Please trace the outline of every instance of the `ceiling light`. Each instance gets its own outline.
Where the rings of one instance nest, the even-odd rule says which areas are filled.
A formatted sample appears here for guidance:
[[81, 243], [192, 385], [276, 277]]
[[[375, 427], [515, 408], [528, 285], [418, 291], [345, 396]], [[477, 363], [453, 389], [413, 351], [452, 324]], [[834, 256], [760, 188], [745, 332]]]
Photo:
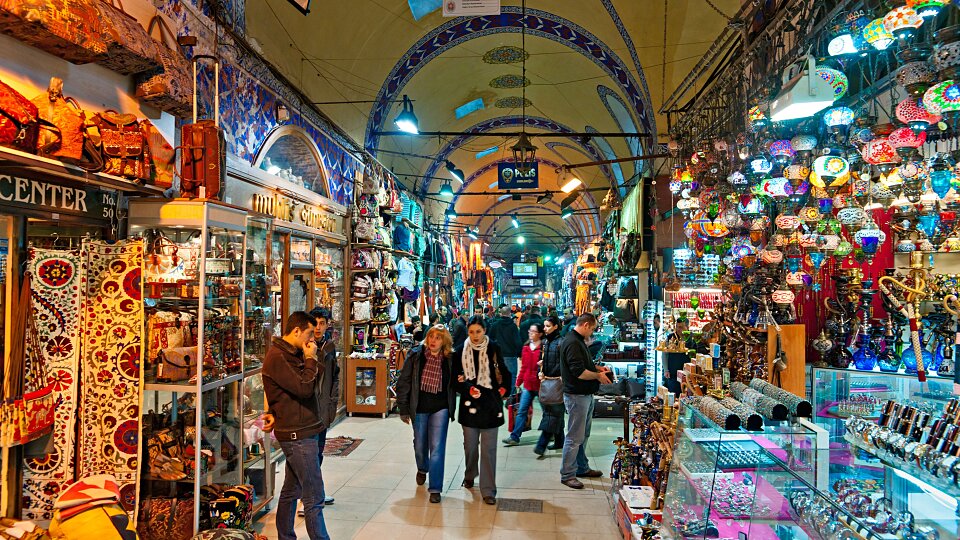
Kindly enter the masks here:
[[579, 192], [574, 191], [561, 202], [561, 218], [566, 219], [572, 216], [574, 212], [573, 205], [579, 197]]
[[548, 254], [544, 256], [544, 260], [547, 262], [551, 262], [552, 258], [552, 256]]
[[458, 217], [456, 212], [453, 206], [451, 205], [445, 212], [445, 216], [449, 219], [455, 219]]
[[809, 117], [832, 105], [836, 95], [833, 86], [816, 73], [816, 66], [812, 57], [806, 57], [806, 68], [784, 85], [783, 89], [771, 104], [771, 120], [778, 122]]
[[565, 256], [561, 256], [557, 259], [556, 263], [559, 265], [563, 264], [566, 260], [566, 258]]
[[548, 192], [546, 192], [537, 198], [537, 204], [543, 205], [552, 200], [552, 193]]
[[397, 128], [406, 133], [415, 135], [419, 134], [419, 125], [418, 120], [413, 111], [413, 106], [411, 101], [407, 95], [403, 95], [402, 110], [396, 118], [395, 121]]
[[515, 213], [511, 218], [511, 222], [514, 228], [519, 228], [520, 226], [520, 222], [517, 215]]
[[571, 207], [566, 207], [561, 210], [561, 217], [562, 219], [566, 219], [572, 216], [574, 212], [573, 208]]
[[439, 195], [447, 197], [453, 197], [454, 193], [451, 186], [449, 181], [445, 181], [441, 187], [439, 193]]
[[538, 148], [531, 143], [525, 131], [522, 131], [518, 141], [511, 149], [513, 150], [514, 162], [517, 168], [524, 171], [534, 168], [536, 165], [536, 152]]
[[478, 229], [471, 228], [467, 228], [467, 235], [474, 240], [478, 240]]
[[525, 239], [524, 236], [520, 235], [518, 235], [516, 240], [518, 244], [522, 245], [525, 243]]
[[463, 171], [455, 166], [451, 161], [447, 160], [446, 159], [445, 166], [447, 170], [453, 178], [463, 183], [465, 179], [465, 175]]
[[582, 181], [574, 175], [573, 177], [560, 188], [562, 192], [566, 193], [570, 193], [575, 189], [582, 185]]

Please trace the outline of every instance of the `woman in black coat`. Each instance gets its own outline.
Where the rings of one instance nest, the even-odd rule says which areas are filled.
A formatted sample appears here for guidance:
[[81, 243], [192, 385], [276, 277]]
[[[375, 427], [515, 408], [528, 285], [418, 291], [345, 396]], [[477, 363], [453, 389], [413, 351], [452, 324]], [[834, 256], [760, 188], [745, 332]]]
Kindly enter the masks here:
[[[564, 438], [564, 425], [565, 407], [564, 403], [554, 404], [546, 404], [540, 403], [543, 415], [538, 429], [542, 432], [533, 452], [542, 457], [547, 449], [554, 450], [563, 448]], [[561, 323], [557, 316], [550, 316], [543, 322], [545, 334], [543, 348], [542, 373], [544, 377], [561, 377], [560, 357]], [[553, 445], [547, 446], [551, 439], [553, 439]]]
[[511, 389], [513, 382], [511, 374], [505, 365], [499, 347], [485, 335], [486, 327], [482, 316], [474, 316], [467, 323], [468, 337], [460, 347], [454, 351], [452, 363], [456, 390], [461, 396], [457, 417], [464, 431], [465, 472], [463, 487], [473, 488], [475, 479], [479, 473], [481, 494], [485, 503], [491, 505], [496, 504], [496, 459], [499, 427], [504, 424], [503, 398]]

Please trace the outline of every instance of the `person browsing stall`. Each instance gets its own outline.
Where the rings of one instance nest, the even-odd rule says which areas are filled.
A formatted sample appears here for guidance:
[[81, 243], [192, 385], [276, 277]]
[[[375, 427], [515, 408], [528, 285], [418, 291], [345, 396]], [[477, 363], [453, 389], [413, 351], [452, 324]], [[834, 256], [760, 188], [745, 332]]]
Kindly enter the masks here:
[[508, 437], [502, 441], [505, 446], [514, 446], [518, 445], [528, 419], [528, 412], [534, 400], [538, 395], [540, 384], [539, 374], [541, 362], [543, 358], [543, 340], [544, 334], [542, 322], [536, 322], [528, 326], [528, 339], [522, 348], [519, 372], [516, 378], [516, 387], [522, 390], [514, 424], [514, 429]]

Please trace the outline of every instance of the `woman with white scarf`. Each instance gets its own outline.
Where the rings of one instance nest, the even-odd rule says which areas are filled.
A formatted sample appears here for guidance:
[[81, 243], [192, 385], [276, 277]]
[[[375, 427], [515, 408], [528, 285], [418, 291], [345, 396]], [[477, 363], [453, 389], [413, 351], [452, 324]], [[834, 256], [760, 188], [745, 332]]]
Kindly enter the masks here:
[[486, 326], [482, 316], [473, 316], [467, 323], [468, 339], [453, 353], [453, 371], [456, 391], [461, 395], [457, 418], [462, 426], [464, 435], [465, 467], [463, 487], [470, 489], [479, 473], [481, 496], [487, 505], [496, 505], [496, 457], [499, 427], [505, 423], [504, 418], [503, 397], [511, 391], [512, 376], [504, 363], [499, 347], [486, 336]]

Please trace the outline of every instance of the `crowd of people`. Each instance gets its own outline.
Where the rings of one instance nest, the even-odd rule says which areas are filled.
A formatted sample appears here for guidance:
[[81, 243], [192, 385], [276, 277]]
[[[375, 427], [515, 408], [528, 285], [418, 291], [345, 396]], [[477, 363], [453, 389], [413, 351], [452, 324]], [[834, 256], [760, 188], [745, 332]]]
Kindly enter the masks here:
[[[562, 402], [541, 403], [542, 418], [533, 452], [542, 458], [548, 450], [562, 450], [560, 482], [574, 490], [585, 487], [579, 478], [601, 477], [601, 471], [591, 469], [585, 452], [593, 414], [593, 395], [601, 384], [609, 383], [609, 369], [595, 365], [589, 345], [599, 322], [592, 313], [575, 317], [567, 310], [562, 320], [553, 307], [544, 312], [536, 305], [522, 309], [503, 305], [496, 311], [477, 309], [470, 315], [440, 308], [437, 322], [427, 328], [418, 316], [396, 326], [397, 335], [411, 335], [415, 345], [407, 355], [396, 386], [397, 408], [403, 422], [412, 426], [418, 485], [427, 484], [430, 502], [441, 503], [447, 434], [450, 424], [456, 420], [463, 429], [465, 465], [462, 487], [472, 490], [479, 479], [479, 491], [485, 504], [497, 504], [496, 470], [499, 430], [506, 422], [505, 400], [517, 394], [514, 427], [502, 442], [505, 447], [517, 446], [529, 420], [529, 411], [545, 380], [562, 381]], [[326, 432], [334, 420], [339, 392], [339, 377], [334, 344], [326, 330], [330, 315], [322, 310], [291, 313], [283, 328], [283, 337], [275, 338], [264, 362], [263, 379], [268, 409], [264, 416], [264, 429], [273, 432], [286, 456], [285, 477], [278, 504], [276, 521], [279, 540], [295, 539], [294, 526], [297, 502], [302, 499], [306, 530], [311, 540], [329, 539], [321, 510], [334, 502], [324, 491], [321, 470]]]

